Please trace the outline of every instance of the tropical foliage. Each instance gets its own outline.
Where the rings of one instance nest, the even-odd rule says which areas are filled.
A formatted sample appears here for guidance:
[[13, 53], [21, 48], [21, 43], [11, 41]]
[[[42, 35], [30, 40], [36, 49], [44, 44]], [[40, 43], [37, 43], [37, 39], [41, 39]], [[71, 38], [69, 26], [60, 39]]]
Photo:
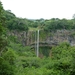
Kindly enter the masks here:
[[[8, 37], [7, 35], [7, 31], [20, 31], [18, 32], [24, 31], [28, 32], [29, 30], [29, 28], [35, 28], [33, 29], [37, 28], [43, 30], [47, 32], [50, 31], [54, 31], [60, 29], [60, 30], [63, 29], [72, 30], [70, 29], [75, 29], [75, 18], [70, 20], [65, 19], [61, 19], [55, 18], [48, 20], [41, 19], [37, 20], [31, 20], [23, 18], [19, 18], [14, 15], [10, 10], [4, 10], [1, 1], [0, 4], [0, 75], [74, 75], [75, 73], [75, 48], [74, 46], [70, 46], [70, 44], [65, 42], [62, 43], [57, 46], [55, 46], [50, 49], [51, 51], [51, 55], [49, 56], [48, 57], [49, 51], [46, 51], [50, 48], [44, 47], [45, 48], [40, 48], [42, 52], [42, 50], [44, 50], [43, 53], [47, 56], [43, 56], [43, 58], [37, 58], [35, 52], [33, 48], [32, 50], [30, 46], [23, 46], [16, 37], [12, 36]], [[44, 38], [44, 36], [47, 36], [41, 33], [41, 37]]]

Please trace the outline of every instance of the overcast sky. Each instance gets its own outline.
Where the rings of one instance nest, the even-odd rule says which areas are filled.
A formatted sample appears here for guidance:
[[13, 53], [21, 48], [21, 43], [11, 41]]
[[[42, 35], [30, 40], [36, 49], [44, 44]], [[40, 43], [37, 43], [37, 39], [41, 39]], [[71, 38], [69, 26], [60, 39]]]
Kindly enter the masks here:
[[0, 0], [2, 3], [5, 10], [10, 10], [18, 17], [26, 18], [31, 19], [38, 19], [42, 18], [46, 19], [57, 18], [61, 18], [59, 19], [64, 18], [71, 19], [73, 15], [74, 13], [75, 15], [75, 0]]

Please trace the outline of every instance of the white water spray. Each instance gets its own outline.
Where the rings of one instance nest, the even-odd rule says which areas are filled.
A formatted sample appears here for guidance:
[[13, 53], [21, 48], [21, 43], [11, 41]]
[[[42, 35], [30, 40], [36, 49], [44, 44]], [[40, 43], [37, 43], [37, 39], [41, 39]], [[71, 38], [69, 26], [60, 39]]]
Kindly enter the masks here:
[[38, 29], [37, 36], [37, 57], [39, 57], [39, 31]]

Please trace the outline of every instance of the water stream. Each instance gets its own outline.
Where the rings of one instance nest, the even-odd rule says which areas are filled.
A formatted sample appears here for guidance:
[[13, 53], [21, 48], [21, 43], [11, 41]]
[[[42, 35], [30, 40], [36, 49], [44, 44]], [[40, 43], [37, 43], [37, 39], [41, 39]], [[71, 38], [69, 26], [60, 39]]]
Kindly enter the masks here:
[[39, 29], [36, 34], [36, 31], [35, 34], [35, 46], [36, 56], [39, 57]]

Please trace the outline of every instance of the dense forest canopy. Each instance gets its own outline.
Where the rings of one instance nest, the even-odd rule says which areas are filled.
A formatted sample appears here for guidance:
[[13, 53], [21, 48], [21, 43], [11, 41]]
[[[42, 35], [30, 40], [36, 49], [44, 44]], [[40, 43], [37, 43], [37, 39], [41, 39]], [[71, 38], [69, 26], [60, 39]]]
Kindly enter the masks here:
[[4, 37], [5, 35], [5, 28], [6, 22], [5, 21], [4, 10], [1, 3], [0, 1], [0, 57], [1, 55], [4, 50], [6, 45], [6, 41]]
[[5, 12], [5, 16], [7, 20], [7, 28], [10, 30], [21, 30], [26, 31], [30, 28], [29, 27], [37, 28], [41, 29], [41, 28], [46, 31], [54, 30], [61, 29], [65, 29], [70, 30], [71, 29], [75, 29], [75, 22], [74, 21], [75, 19], [68, 20], [66, 19], [53, 18], [48, 20], [43, 19], [39, 19], [38, 21], [38, 19], [34, 20], [24, 19], [26, 18], [20, 18], [16, 17], [13, 13], [10, 12], [12, 11], [6, 10]]
[[[48, 57], [44, 56], [43, 58], [36, 57], [34, 49], [30, 49], [32, 48], [29, 46], [24, 46], [19, 42], [20, 41], [15, 38], [17, 37], [11, 36], [7, 36], [8, 32], [6, 31], [18, 31], [20, 32], [25, 31], [27, 32], [34, 29], [34, 30], [37, 29], [43, 30], [47, 32], [58, 30], [64, 29], [69, 30], [75, 29], [75, 16], [73, 16], [73, 19], [67, 20], [69, 19], [64, 19], [54, 18], [50, 19], [46, 20], [48, 19], [44, 19], [40, 18], [42, 19], [31, 20], [29, 19], [16, 17], [15, 14], [14, 14], [9, 10], [4, 10], [1, 1], [0, 4], [0, 75], [74, 75], [75, 73], [75, 48], [74, 46], [70, 46], [70, 44], [65, 42], [62, 43], [58, 45], [51, 48], [50, 50], [52, 55]], [[45, 47], [44, 46], [45, 51], [49, 48]], [[43, 49], [42, 47], [41, 49]], [[43, 52], [45, 53], [47, 52]]]
[[15, 30], [24, 31], [28, 31], [30, 27], [31, 28], [37, 28], [42, 29], [46, 31], [56, 30], [61, 29], [59, 30], [64, 29], [70, 30], [71, 29], [75, 29], [75, 19], [73, 14], [73, 19], [64, 19], [66, 18], [61, 19], [57, 18], [47, 19], [40, 18], [42, 19], [32, 19], [20, 18], [16, 17], [14, 13], [11, 12], [11, 10], [4, 10], [4, 17], [6, 18], [7, 28], [10, 30]]

